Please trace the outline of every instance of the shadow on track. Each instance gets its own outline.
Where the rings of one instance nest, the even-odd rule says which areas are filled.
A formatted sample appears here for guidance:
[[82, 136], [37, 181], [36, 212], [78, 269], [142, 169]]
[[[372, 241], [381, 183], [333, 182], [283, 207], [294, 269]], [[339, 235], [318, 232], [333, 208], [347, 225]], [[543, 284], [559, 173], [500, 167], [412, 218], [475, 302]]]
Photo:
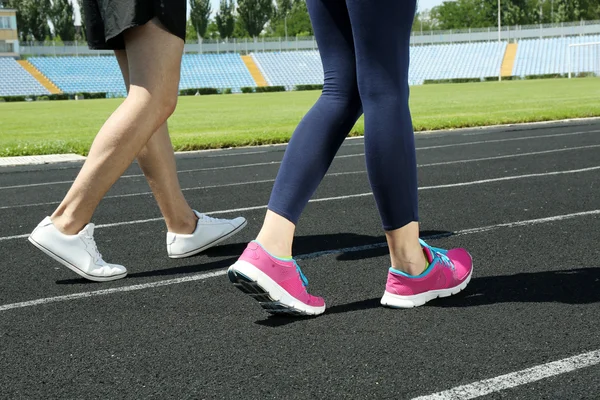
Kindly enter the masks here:
[[[437, 299], [427, 304], [428, 307], [450, 308], [483, 306], [501, 303], [552, 303], [575, 304], [591, 304], [600, 302], [600, 267], [591, 267], [566, 270], [550, 271], [478, 278], [474, 277], [468, 287], [460, 294], [447, 298]], [[335, 305], [326, 310], [325, 315], [344, 313], [379, 308], [381, 299], [377, 297], [345, 304]], [[280, 316], [273, 316], [255, 323], [265, 326], [277, 327], [304, 320], [305, 319]]]
[[[336, 253], [340, 249], [360, 246], [381, 245], [373, 256], [388, 254], [384, 236], [371, 236], [348, 233], [335, 234], [300, 236], [295, 238], [294, 247], [294, 254], [299, 254], [298, 260], [307, 259], [303, 255], [330, 251]], [[247, 243], [239, 243], [227, 244], [214, 247], [190, 259], [194, 260], [203, 258], [226, 258], [221, 260], [204, 262], [190, 265], [148, 271], [130, 272], [125, 279], [131, 279], [153, 277], [161, 277], [208, 272], [229, 267], [234, 263], [244, 250]], [[81, 278], [57, 280], [58, 285], [80, 285], [84, 284], [97, 285], [98, 283]], [[424, 237], [437, 237], [450, 236], [451, 232], [441, 231], [424, 231], [420, 233]], [[165, 262], [180, 263], [186, 261], [165, 259]], [[365, 251], [365, 255], [359, 258], [369, 257]], [[356, 252], [362, 254], [364, 252]]]

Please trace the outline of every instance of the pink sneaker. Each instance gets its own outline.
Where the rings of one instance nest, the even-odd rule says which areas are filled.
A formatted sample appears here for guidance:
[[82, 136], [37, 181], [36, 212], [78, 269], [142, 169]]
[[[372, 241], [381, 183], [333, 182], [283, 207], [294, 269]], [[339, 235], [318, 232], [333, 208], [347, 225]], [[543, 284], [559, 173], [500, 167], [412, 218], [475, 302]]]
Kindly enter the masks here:
[[390, 268], [385, 292], [381, 300], [382, 305], [394, 308], [410, 308], [420, 306], [438, 297], [448, 297], [458, 293], [464, 289], [470, 281], [473, 269], [471, 255], [464, 249], [457, 249], [447, 250], [431, 247], [421, 240], [421, 245], [430, 264], [429, 268], [421, 275], [415, 276]]
[[313, 296], [307, 293], [306, 287], [309, 283], [294, 260], [283, 260], [270, 255], [257, 241], [251, 241], [236, 263], [231, 266], [228, 271], [228, 276], [231, 282], [242, 291], [252, 296], [268, 312], [274, 314], [313, 315], [322, 314], [325, 310], [325, 304], [322, 298]]

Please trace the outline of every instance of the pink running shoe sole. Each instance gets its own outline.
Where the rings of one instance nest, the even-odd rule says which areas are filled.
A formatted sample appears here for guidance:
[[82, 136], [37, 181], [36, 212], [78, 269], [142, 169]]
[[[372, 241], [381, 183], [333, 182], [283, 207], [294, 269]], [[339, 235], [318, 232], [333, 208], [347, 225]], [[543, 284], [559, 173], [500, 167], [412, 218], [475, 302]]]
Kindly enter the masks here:
[[426, 303], [437, 298], [449, 297], [457, 294], [466, 288], [471, 279], [473, 270], [471, 269], [470, 273], [464, 281], [455, 287], [445, 289], [426, 291], [428, 292], [420, 293], [415, 295], [405, 296], [393, 294], [386, 291], [381, 300], [381, 305], [393, 308], [412, 308], [424, 305]]
[[325, 311], [325, 304], [321, 307], [316, 307], [310, 306], [301, 302], [292, 296], [284, 289], [266, 274], [247, 261], [239, 260], [228, 269], [228, 277], [235, 287], [254, 298], [260, 304], [263, 309], [272, 314], [277, 315], [285, 314], [299, 316], [313, 316], [321, 314]]

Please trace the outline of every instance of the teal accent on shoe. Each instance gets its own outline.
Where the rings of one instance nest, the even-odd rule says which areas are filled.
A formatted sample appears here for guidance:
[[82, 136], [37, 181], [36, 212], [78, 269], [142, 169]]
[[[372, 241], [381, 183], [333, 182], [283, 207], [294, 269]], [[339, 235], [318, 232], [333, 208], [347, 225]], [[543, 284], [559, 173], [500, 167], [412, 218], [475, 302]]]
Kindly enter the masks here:
[[263, 245], [256, 240], [251, 241], [259, 245], [268, 255], [277, 260], [285, 262], [293, 262], [298, 272], [303, 283], [303, 286], [307, 287], [308, 285], [308, 280], [297, 263], [293, 257], [285, 258], [275, 256], [266, 250]]
[[416, 279], [421, 278], [425, 276], [429, 273], [431, 272], [435, 263], [435, 258], [429, 265], [429, 266], [424, 272], [419, 275], [411, 275], [405, 272], [395, 269], [392, 267], [389, 268], [389, 271], [395, 274], [401, 275], [408, 278]]

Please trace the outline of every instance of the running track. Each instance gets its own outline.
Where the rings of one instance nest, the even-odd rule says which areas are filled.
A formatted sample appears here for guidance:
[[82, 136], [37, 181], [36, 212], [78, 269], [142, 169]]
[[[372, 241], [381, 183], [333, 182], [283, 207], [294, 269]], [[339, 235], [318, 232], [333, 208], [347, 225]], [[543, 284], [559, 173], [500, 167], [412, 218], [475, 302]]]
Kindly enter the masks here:
[[127, 279], [105, 284], [88, 283], [35, 250], [25, 239], [29, 232], [60, 200], [78, 171], [79, 163], [0, 169], [0, 397], [10, 399], [86, 398], [231, 399], [383, 398], [398, 399], [598, 399], [600, 391], [600, 121], [591, 121], [417, 134], [422, 235], [438, 247], [463, 246], [470, 248], [475, 262], [474, 278], [465, 292], [453, 298], [437, 300], [422, 308], [396, 311], [379, 307], [388, 264], [378, 217], [365, 172], [363, 139], [347, 140], [301, 220], [295, 250], [310, 281], [309, 290], [326, 298], [329, 308], [325, 315], [311, 319], [273, 318], [230, 285], [224, 272], [258, 231], [284, 146], [204, 152], [178, 156], [179, 176], [189, 202], [198, 210], [222, 217], [245, 216], [250, 224], [240, 235], [200, 256], [184, 260], [168, 260], [164, 243], [165, 228], [139, 168], [133, 165], [101, 204], [94, 219], [99, 226], [96, 237], [105, 259], [125, 264], [131, 273]]

